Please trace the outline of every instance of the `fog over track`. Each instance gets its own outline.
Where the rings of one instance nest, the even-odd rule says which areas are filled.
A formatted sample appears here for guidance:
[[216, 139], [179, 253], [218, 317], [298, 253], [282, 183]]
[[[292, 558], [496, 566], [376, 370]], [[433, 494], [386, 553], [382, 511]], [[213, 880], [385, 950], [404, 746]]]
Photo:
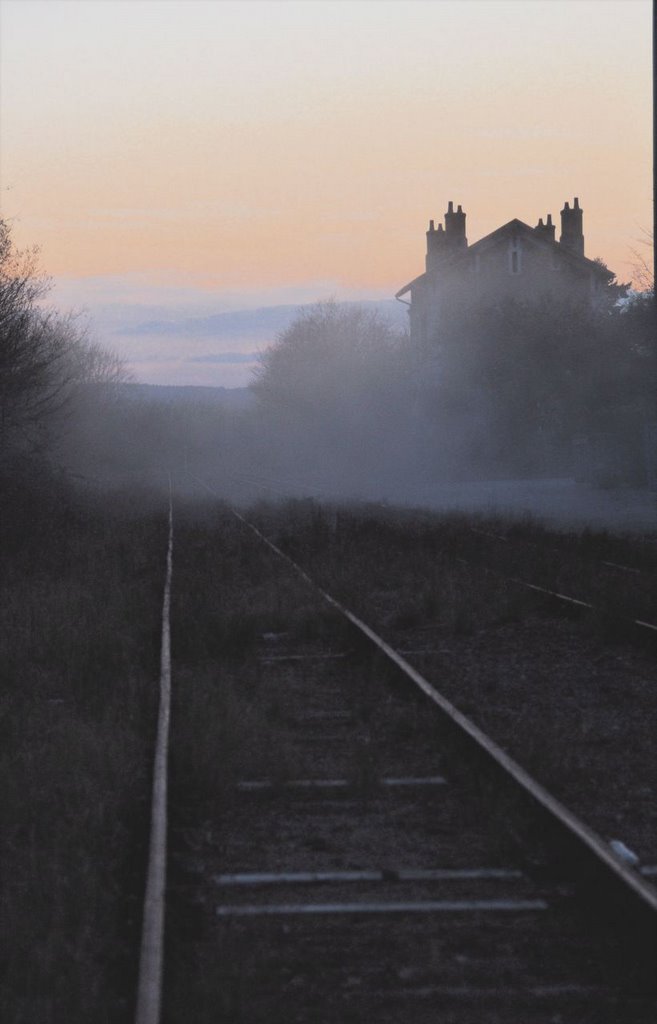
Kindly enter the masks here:
[[657, 528], [655, 480], [654, 383], [652, 328], [644, 299], [622, 313], [614, 308], [603, 316], [581, 308], [506, 303], [487, 311], [474, 306], [449, 319], [431, 351], [418, 348], [419, 342], [375, 308], [328, 302], [306, 307], [258, 354], [250, 389], [124, 387], [104, 396], [93, 395], [77, 409], [62, 447], [62, 462], [77, 475], [120, 483], [159, 462], [221, 481], [226, 497], [237, 505], [266, 497], [313, 497], [334, 501], [386, 501], [405, 506], [534, 517], [564, 527], [645, 531]]

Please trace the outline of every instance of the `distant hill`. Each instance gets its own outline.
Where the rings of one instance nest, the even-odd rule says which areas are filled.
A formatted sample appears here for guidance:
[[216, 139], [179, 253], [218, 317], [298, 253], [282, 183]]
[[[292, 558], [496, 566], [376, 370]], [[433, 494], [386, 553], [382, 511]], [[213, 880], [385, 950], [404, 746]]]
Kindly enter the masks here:
[[230, 409], [245, 409], [253, 404], [254, 398], [249, 388], [245, 387], [228, 388], [224, 387], [161, 385], [136, 383], [121, 384], [121, 392], [126, 398], [136, 400], [167, 404], [181, 404], [216, 403]]
[[[134, 337], [145, 336], [178, 336], [190, 338], [211, 338], [218, 341], [247, 338], [254, 342], [267, 343], [273, 341], [276, 335], [290, 324], [300, 311], [310, 307], [297, 305], [280, 305], [195, 317], [178, 317], [146, 321], [119, 329], [117, 334], [128, 334]], [[358, 305], [375, 310], [401, 327], [405, 327], [407, 323], [406, 307], [394, 300], [354, 302], [344, 305]]]

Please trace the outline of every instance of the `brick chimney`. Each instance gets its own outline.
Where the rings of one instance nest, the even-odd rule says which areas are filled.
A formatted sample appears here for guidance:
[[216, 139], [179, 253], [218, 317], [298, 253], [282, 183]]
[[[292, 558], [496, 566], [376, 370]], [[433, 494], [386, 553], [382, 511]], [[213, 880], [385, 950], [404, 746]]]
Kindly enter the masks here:
[[578, 197], [575, 197], [572, 210], [567, 201], [561, 212], [561, 228], [560, 245], [566, 249], [580, 256], [584, 256], [584, 239], [582, 227], [582, 218], [583, 212], [579, 205]]
[[541, 237], [551, 241], [555, 240], [555, 226], [552, 221], [552, 216], [548, 213], [546, 223], [544, 223], [542, 218], [540, 218], [538, 224], [534, 227], [534, 232]]
[[438, 265], [446, 249], [446, 234], [441, 223], [436, 230], [434, 220], [430, 220], [429, 229], [426, 233], [427, 243], [426, 266], [427, 273], [434, 270]]
[[447, 243], [451, 249], [467, 249], [467, 239], [465, 233], [465, 226], [466, 216], [460, 204], [455, 212], [451, 200], [448, 204], [448, 209], [445, 215], [445, 231]]

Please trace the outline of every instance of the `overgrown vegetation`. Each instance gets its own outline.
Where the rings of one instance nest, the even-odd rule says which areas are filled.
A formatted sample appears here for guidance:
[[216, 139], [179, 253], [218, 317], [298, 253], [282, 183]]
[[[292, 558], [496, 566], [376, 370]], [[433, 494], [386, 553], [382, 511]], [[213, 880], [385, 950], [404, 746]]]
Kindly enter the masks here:
[[652, 302], [638, 298], [631, 303], [602, 310], [564, 303], [522, 303], [507, 301], [495, 306], [475, 306], [447, 322], [437, 339], [433, 357], [434, 373], [426, 375], [419, 385], [418, 399], [427, 423], [432, 423], [431, 443], [448, 467], [460, 458], [472, 474], [491, 477], [545, 475], [578, 477], [598, 482], [637, 483], [647, 480], [645, 429], [657, 419], [657, 379]]
[[140, 925], [152, 737], [158, 668], [160, 607], [166, 531], [164, 509], [153, 495], [131, 508], [136, 495], [85, 493], [73, 487], [62, 456], [67, 435], [80, 429], [85, 407], [97, 417], [124, 375], [119, 360], [88, 339], [75, 320], [45, 307], [47, 282], [39, 272], [36, 253], [15, 250], [7, 224], [0, 221], [0, 590], [0, 651], [4, 830], [0, 864], [3, 881], [3, 922], [6, 936], [0, 1016], [10, 1022], [124, 1021], [134, 999], [135, 945]]
[[[107, 1023], [128, 1019], [134, 995], [135, 951], [140, 929], [153, 733], [156, 711], [161, 593], [166, 532], [165, 515], [159, 512], [130, 512], [117, 496], [113, 502], [76, 494], [67, 486], [43, 479], [14, 484], [11, 523], [4, 519], [0, 548], [0, 591], [3, 743], [2, 747], [4, 838], [1, 859], [4, 892], [3, 919], [7, 938], [1, 1016], [6, 1021], [59, 1024], [62, 1020]], [[19, 499], [27, 515], [16, 517]]]
[[[199, 801], [210, 799], [214, 807], [229, 795], [244, 766], [261, 770], [264, 777], [281, 779], [294, 774], [290, 753], [286, 746], [284, 722], [279, 719], [276, 701], [262, 696], [256, 658], [265, 638], [278, 635], [298, 645], [321, 637], [325, 629], [335, 629], [334, 617], [311, 590], [302, 586], [291, 571], [283, 567], [235, 519], [227, 507], [209, 515], [191, 504], [188, 509], [178, 507], [176, 545], [178, 554], [172, 608], [174, 668], [177, 682], [174, 692], [172, 757], [173, 799], [176, 812], [184, 818], [191, 791]], [[299, 601], [300, 590], [305, 600]]]
[[501, 301], [484, 307], [475, 302], [446, 316], [427, 351], [417, 351], [409, 339], [369, 313], [331, 303], [309, 309], [265, 351], [253, 386], [272, 451], [272, 468], [279, 471], [282, 484], [295, 474], [328, 494], [402, 493], [404, 485], [453, 479], [547, 476], [570, 476], [602, 484], [649, 483], [654, 475], [654, 444], [651, 450], [648, 435], [657, 419], [657, 358], [654, 346], [654, 314], [650, 295], [615, 304], [619, 287], [611, 283], [609, 301], [595, 308], [564, 302]]
[[12, 472], [18, 464], [35, 459], [56, 460], [67, 420], [75, 419], [90, 403], [90, 391], [97, 402], [115, 384], [127, 378], [119, 360], [96, 343], [90, 341], [74, 317], [61, 315], [43, 303], [50, 285], [39, 269], [37, 249], [24, 252], [15, 249], [8, 224], [0, 219], [0, 473]]
[[[651, 538], [629, 537], [586, 529], [579, 532], [552, 530], [526, 516], [517, 519], [449, 514], [377, 504], [324, 505], [310, 498], [254, 507], [252, 514], [272, 538], [311, 572], [318, 571], [330, 592], [340, 595], [346, 585], [349, 595], [375, 593], [383, 603], [388, 593], [396, 616], [410, 620], [437, 611], [453, 576], [454, 596], [448, 599], [452, 621], [458, 621], [457, 605], [482, 610], [476, 617], [501, 617], [523, 597], [518, 588], [510, 588], [504, 577], [517, 577], [579, 597], [621, 618], [649, 615], [656, 599], [657, 552]], [[367, 572], [359, 572], [360, 563], [367, 564]]]

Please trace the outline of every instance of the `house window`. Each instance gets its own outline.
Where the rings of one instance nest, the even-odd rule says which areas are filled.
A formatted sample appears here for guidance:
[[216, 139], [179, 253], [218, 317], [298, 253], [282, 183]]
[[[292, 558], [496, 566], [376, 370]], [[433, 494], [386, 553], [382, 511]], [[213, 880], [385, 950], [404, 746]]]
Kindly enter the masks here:
[[520, 274], [522, 266], [520, 245], [517, 239], [513, 239], [510, 246], [509, 253], [509, 270], [510, 274], [515, 275]]

